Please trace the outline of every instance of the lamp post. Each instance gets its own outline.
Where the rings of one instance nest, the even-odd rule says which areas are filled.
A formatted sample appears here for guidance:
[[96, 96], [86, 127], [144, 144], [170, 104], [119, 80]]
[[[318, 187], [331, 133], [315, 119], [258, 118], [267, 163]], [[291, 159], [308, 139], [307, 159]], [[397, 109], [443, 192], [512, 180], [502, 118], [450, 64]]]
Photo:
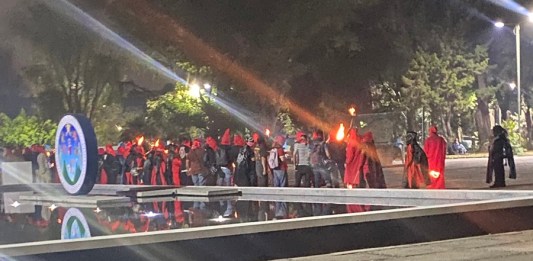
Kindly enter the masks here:
[[[514, 26], [513, 33], [515, 34], [516, 62], [516, 66], [517, 70], [516, 75], [517, 102], [517, 125], [518, 131], [520, 134], [520, 129], [521, 107], [521, 61], [520, 56], [521, 58], [520, 47], [520, 22]], [[502, 28], [506, 25], [503, 22], [499, 21], [495, 23], [494, 22], [494, 26], [498, 28]], [[533, 15], [531, 12], [528, 16], [528, 21], [533, 23]]]
[[517, 80], [516, 84], [517, 92], [517, 104], [518, 102], [517, 109], [518, 107], [517, 116], [517, 126], [519, 135], [520, 135], [520, 131], [521, 107], [521, 80], [520, 82], [521, 77], [520, 70], [521, 72], [520, 61], [520, 24], [517, 24], [514, 29], [515, 38], [516, 44], [516, 52], [517, 74]]

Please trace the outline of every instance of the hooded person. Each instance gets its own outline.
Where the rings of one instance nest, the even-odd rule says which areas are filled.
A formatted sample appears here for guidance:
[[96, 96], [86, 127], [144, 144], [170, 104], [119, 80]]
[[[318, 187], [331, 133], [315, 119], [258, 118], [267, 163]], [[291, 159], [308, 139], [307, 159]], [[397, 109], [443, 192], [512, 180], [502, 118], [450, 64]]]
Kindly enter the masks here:
[[166, 159], [165, 148], [163, 144], [159, 142], [153, 149], [154, 152], [152, 160], [152, 166], [150, 178], [150, 185], [167, 185], [168, 179], [166, 169]]
[[270, 168], [272, 172], [272, 182], [274, 187], [285, 187], [288, 185], [287, 174], [286, 176], [287, 170], [287, 165], [284, 154], [283, 145], [285, 141], [283, 136], [277, 136], [274, 141], [273, 145], [268, 157], [268, 163]]
[[445, 178], [444, 174], [445, 170], [445, 161], [447, 149], [447, 142], [443, 137], [438, 134], [438, 130], [436, 126], [431, 126], [429, 130], [429, 136], [426, 140], [424, 144], [424, 150], [427, 156], [428, 161], [429, 173], [431, 181], [431, 184], [426, 187], [429, 189], [445, 189]]
[[374, 143], [373, 132], [367, 132], [361, 136], [361, 150], [363, 154], [362, 172], [364, 173], [364, 178], [369, 188], [386, 188], [386, 184], [381, 163], [377, 151], [377, 149]]
[[212, 148], [214, 148], [216, 162], [215, 166], [217, 175], [217, 186], [231, 186], [232, 173], [229, 167], [229, 157], [228, 157], [230, 146], [230, 130], [231, 129], [227, 128], [224, 133], [220, 140], [220, 146], [217, 146], [216, 141], [212, 142]]
[[127, 153], [126, 161], [125, 166], [125, 177], [123, 183], [130, 185], [135, 185], [140, 184], [140, 178], [143, 172], [144, 162], [145, 160], [143, 151], [138, 144], [132, 144], [129, 149], [129, 153]]
[[254, 141], [252, 137], [247, 139], [246, 145], [241, 148], [236, 160], [236, 168], [235, 172], [234, 181], [235, 185], [240, 186], [251, 186], [255, 185], [256, 174], [255, 173], [255, 165], [253, 161], [254, 154], [253, 147], [255, 145]]
[[406, 151], [403, 179], [402, 184], [404, 188], [409, 188], [413, 189], [422, 188], [432, 183], [429, 176], [428, 163], [427, 157], [423, 149], [419, 145], [417, 141], [417, 133], [412, 131], [407, 132], [406, 141], [407, 146]]
[[172, 144], [167, 146], [167, 150], [168, 152], [165, 161], [166, 169], [166, 173], [165, 175], [167, 180], [167, 184], [173, 185], [176, 186], [180, 186], [181, 184], [181, 175], [180, 177], [181, 170], [181, 166], [182, 162], [178, 152], [179, 149], [174, 145]]
[[268, 187], [268, 183], [269, 179], [268, 174], [268, 166], [267, 159], [269, 154], [265, 138], [259, 134], [253, 148], [254, 152], [255, 172], [257, 176], [256, 178], [257, 182], [257, 186], [262, 187]]
[[117, 177], [119, 176], [120, 168], [120, 163], [116, 157], [116, 153], [111, 144], [107, 144], [105, 148], [105, 153], [103, 156], [104, 161], [103, 162], [103, 168], [105, 171], [107, 175], [107, 183], [102, 183], [105, 184], [116, 184], [117, 182]]
[[487, 167], [486, 182], [490, 184], [493, 178], [493, 172], [494, 174], [494, 184], [489, 187], [491, 188], [506, 187], [505, 178], [505, 171], [504, 166], [506, 165], [504, 161], [506, 161], [510, 169], [509, 178], [516, 179], [516, 169], [515, 165], [513, 152], [512, 147], [508, 138], [507, 137], [507, 131], [502, 127], [497, 125], [492, 128], [494, 138], [491, 145], [489, 147], [489, 159]]
[[362, 167], [363, 161], [363, 154], [361, 150], [361, 143], [359, 135], [357, 133], [357, 129], [353, 128], [349, 130], [347, 140], [348, 138], [346, 153], [346, 168], [345, 172], [344, 181], [345, 185], [349, 188], [358, 187], [362, 184], [361, 180], [363, 179]]
[[206, 186], [208, 171], [204, 165], [203, 162], [205, 151], [202, 147], [201, 141], [199, 139], [195, 139], [192, 143], [191, 149], [187, 156], [189, 163], [187, 174], [191, 176], [194, 186]]
[[326, 165], [329, 159], [326, 144], [325, 144], [323, 131], [319, 130], [313, 132], [312, 144], [311, 148], [310, 161], [312, 168], [314, 176], [314, 187], [317, 188], [321, 187], [323, 182], [327, 188], [332, 187], [332, 179], [329, 171]]
[[233, 173], [235, 172], [237, 164], [237, 158], [239, 154], [239, 153], [244, 146], [245, 142], [243, 138], [240, 134], [234, 134], [233, 139], [233, 144], [230, 148], [229, 152], [228, 153], [228, 157], [230, 164], [231, 169]]

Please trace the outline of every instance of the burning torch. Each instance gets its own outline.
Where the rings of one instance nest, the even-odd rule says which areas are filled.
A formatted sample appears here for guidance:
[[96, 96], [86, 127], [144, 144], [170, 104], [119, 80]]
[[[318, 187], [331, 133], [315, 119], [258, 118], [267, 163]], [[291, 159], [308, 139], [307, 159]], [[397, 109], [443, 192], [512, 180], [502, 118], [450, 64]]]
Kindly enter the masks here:
[[351, 116], [350, 126], [349, 129], [353, 128], [353, 126], [354, 120], [357, 114], [357, 107], [354, 105], [352, 105], [348, 110], [348, 111]]

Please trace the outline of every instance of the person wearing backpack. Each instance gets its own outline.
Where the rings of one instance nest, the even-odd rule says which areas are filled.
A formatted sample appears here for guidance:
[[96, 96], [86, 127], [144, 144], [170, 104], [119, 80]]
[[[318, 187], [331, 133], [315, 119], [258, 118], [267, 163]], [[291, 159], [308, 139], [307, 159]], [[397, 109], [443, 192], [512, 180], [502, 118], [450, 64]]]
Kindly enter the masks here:
[[268, 159], [268, 164], [272, 171], [273, 185], [275, 187], [286, 187], [288, 184], [286, 173], [287, 168], [287, 164], [285, 160], [284, 151], [281, 144], [284, 144], [284, 140], [283, 136], [277, 136], [273, 144], [273, 147], [270, 151]]
[[295, 187], [300, 187], [302, 182], [303, 177], [303, 187], [310, 187], [311, 176], [313, 178], [313, 171], [310, 164], [310, 155], [311, 151], [310, 151], [308, 142], [307, 135], [300, 135], [298, 142], [294, 146], [294, 151], [293, 156], [295, 168], [296, 169], [295, 174]]
[[332, 187], [331, 180], [331, 176], [327, 170], [325, 165], [327, 157], [326, 153], [325, 144], [323, 137], [323, 131], [315, 131], [313, 134], [313, 146], [310, 157], [311, 165], [313, 170], [314, 178], [314, 187], [317, 188], [321, 187], [321, 181], [324, 180], [325, 186], [329, 188]]
[[253, 138], [248, 138], [246, 144], [241, 149], [237, 157], [236, 162], [236, 168], [235, 172], [234, 181], [235, 185], [240, 186], [253, 186], [255, 183], [256, 174], [255, 173], [255, 165], [253, 161], [254, 154], [253, 149], [254, 143]]
[[486, 182], [490, 184], [492, 181], [493, 172], [494, 174], [494, 184], [489, 187], [492, 188], [506, 187], [505, 178], [505, 171], [504, 166], [506, 165], [504, 161], [507, 160], [510, 170], [509, 178], [516, 179], [516, 167], [515, 167], [513, 151], [509, 140], [507, 137], [507, 132], [504, 128], [499, 125], [497, 125], [492, 128], [494, 138], [491, 145], [489, 147], [489, 159], [487, 169]]

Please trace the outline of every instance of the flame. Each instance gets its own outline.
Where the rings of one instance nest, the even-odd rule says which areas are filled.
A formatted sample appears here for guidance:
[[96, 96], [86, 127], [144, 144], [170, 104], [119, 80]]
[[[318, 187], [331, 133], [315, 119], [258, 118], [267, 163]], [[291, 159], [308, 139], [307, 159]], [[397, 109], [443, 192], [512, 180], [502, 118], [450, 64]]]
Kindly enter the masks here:
[[345, 132], [345, 128], [343, 124], [341, 123], [337, 133], [336, 136], [336, 140], [339, 141], [343, 140], [345, 135], [344, 132]]
[[440, 172], [438, 172], [433, 170], [432, 169], [429, 173], [431, 177], [436, 178], [438, 178], [440, 176]]
[[142, 136], [138, 139], [137, 144], [139, 146], [141, 146], [143, 144], [144, 140], [144, 136]]
[[155, 148], [159, 147], [160, 140], [158, 139], [157, 139], [154, 145], [154, 147], [157, 147]]
[[267, 128], [265, 131], [266, 136], [269, 137], [270, 135], [270, 130]]
[[350, 109], [348, 110], [351, 116], [355, 116], [356, 114], [356, 110], [354, 106], [350, 107], [352, 108], [348, 108]]

